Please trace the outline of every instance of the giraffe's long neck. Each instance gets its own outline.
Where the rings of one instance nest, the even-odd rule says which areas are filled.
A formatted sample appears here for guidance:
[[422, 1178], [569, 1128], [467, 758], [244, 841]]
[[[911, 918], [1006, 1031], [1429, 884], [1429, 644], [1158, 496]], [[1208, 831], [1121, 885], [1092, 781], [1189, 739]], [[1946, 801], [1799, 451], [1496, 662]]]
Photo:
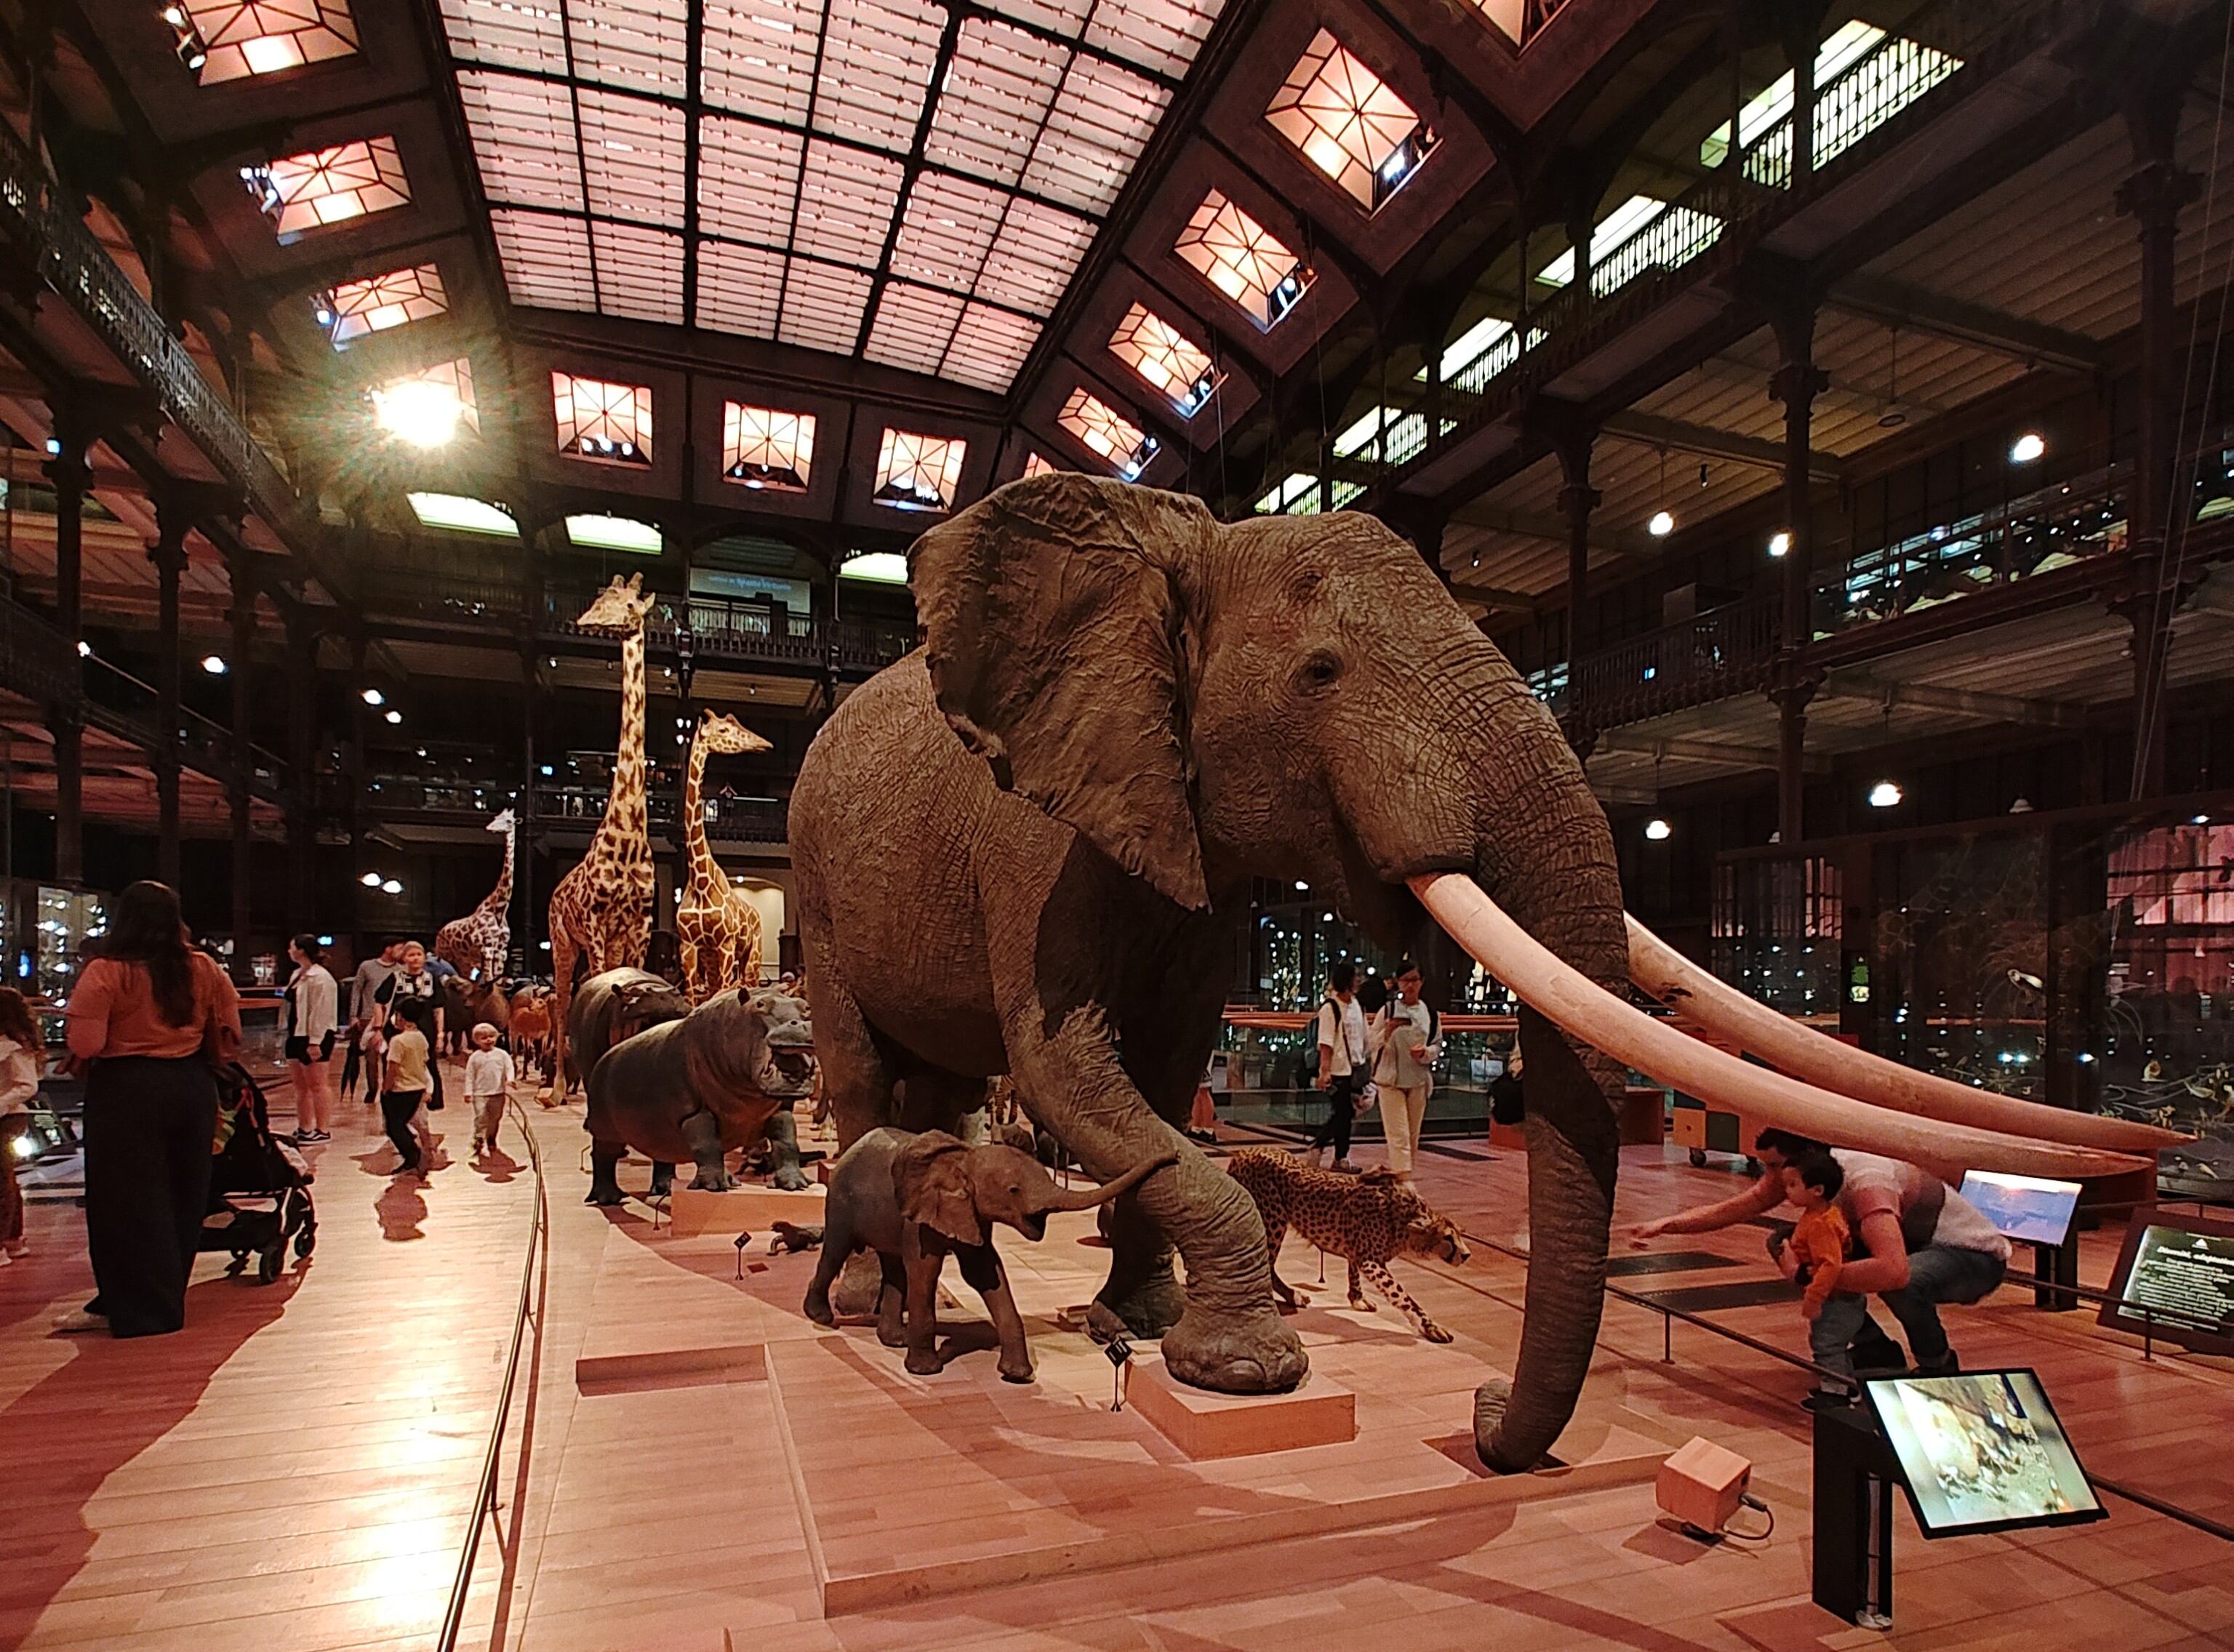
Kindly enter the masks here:
[[643, 635], [640, 622], [622, 643], [622, 708], [616, 764], [607, 806], [596, 837], [608, 849], [627, 842], [642, 842], [648, 837], [644, 760], [646, 698]]
[[508, 908], [513, 891], [517, 830], [517, 822], [507, 827], [502, 864], [500, 877], [493, 889], [482, 904], [484, 909], [501, 913]]
[[695, 889], [717, 891], [726, 886], [727, 878], [710, 848], [703, 824], [702, 778], [707, 759], [707, 748], [702, 732], [694, 738], [689, 753], [683, 801], [687, 852], [691, 870], [690, 882]]

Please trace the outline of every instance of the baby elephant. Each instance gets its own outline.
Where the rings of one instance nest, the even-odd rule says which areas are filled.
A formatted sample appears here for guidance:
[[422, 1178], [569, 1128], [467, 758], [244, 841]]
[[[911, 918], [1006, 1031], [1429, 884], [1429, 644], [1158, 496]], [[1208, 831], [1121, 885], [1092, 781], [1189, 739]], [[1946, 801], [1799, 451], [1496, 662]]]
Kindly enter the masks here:
[[915, 1133], [884, 1127], [861, 1137], [833, 1166], [828, 1183], [823, 1247], [803, 1309], [816, 1323], [833, 1323], [828, 1292], [850, 1255], [865, 1249], [879, 1252], [884, 1271], [879, 1312], [879, 1338], [885, 1346], [907, 1346], [906, 1370], [921, 1375], [937, 1372], [936, 1290], [945, 1256], [950, 1251], [959, 1259], [963, 1277], [983, 1297], [1000, 1340], [999, 1374], [1009, 1382], [1031, 1381], [1034, 1368], [1022, 1324], [989, 1229], [1003, 1222], [1035, 1242], [1042, 1237], [1050, 1212], [1087, 1210], [1118, 1197], [1178, 1159], [1170, 1152], [1101, 1185], [1063, 1192], [1030, 1156], [1006, 1145], [969, 1146], [943, 1131]]

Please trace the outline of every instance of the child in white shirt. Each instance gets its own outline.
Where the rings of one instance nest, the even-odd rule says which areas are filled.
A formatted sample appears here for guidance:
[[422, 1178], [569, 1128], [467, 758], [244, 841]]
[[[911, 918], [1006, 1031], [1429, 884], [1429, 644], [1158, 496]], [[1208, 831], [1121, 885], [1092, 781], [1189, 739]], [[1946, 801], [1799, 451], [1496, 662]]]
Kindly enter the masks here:
[[473, 1028], [471, 1036], [474, 1048], [466, 1066], [466, 1087], [474, 1117], [473, 1152], [476, 1159], [494, 1148], [497, 1133], [505, 1114], [510, 1084], [516, 1079], [513, 1059], [509, 1052], [497, 1048], [498, 1030], [492, 1023], [481, 1022]]

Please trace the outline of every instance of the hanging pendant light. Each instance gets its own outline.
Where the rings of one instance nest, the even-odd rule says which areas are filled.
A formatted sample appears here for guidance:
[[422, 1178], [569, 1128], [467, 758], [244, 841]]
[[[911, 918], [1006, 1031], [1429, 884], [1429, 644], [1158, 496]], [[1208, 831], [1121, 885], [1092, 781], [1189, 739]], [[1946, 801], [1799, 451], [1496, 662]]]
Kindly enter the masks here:
[[1880, 428], [1894, 428], [1904, 424], [1906, 416], [1898, 405], [1898, 330], [1897, 326], [1891, 329], [1889, 382], [1885, 410], [1879, 416], [1877, 422]]
[[1647, 523], [1647, 532], [1656, 538], [1665, 538], [1674, 532], [1676, 521], [1666, 506], [1666, 451], [1664, 447], [1660, 450], [1658, 491], [1660, 505]]

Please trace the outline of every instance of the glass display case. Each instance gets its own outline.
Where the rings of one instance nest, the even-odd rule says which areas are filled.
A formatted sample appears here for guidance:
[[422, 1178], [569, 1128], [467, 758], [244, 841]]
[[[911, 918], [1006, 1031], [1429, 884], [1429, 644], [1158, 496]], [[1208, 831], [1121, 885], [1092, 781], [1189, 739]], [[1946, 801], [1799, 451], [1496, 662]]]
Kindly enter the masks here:
[[32, 898], [34, 916], [29, 944], [18, 950], [17, 975], [36, 996], [54, 1000], [66, 999], [85, 960], [85, 942], [91, 937], [106, 931], [106, 897], [100, 893], [41, 885]]

